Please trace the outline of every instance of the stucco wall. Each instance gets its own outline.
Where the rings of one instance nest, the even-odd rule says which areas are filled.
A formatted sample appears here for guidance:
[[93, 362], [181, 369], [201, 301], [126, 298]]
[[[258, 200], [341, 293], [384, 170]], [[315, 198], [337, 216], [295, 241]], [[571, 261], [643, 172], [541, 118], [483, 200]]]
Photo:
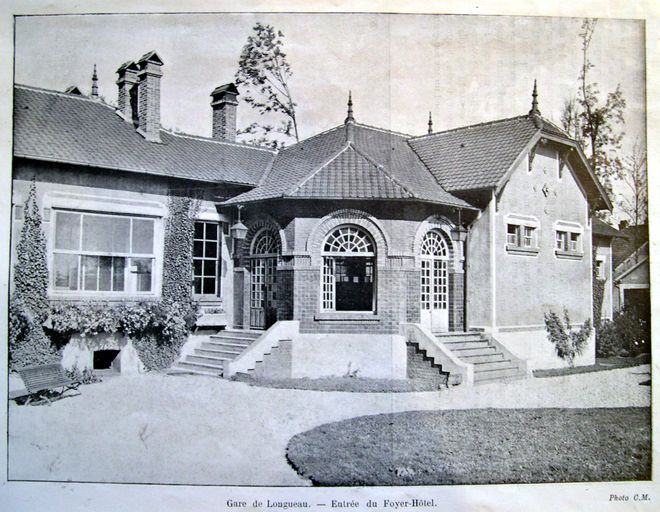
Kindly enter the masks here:
[[603, 299], [601, 314], [601, 319], [612, 319], [614, 307], [613, 305], [612, 266], [612, 255], [611, 240], [610, 238], [594, 237], [594, 249], [597, 258], [602, 259], [604, 267], [603, 272], [605, 277]]
[[[502, 192], [498, 204], [495, 226], [497, 321], [498, 327], [531, 325], [535, 326], [544, 325], [544, 313], [551, 310], [561, 313], [566, 307], [572, 322], [581, 323], [592, 317], [591, 250], [591, 228], [588, 220], [587, 201], [568, 167], [564, 167], [561, 180], [558, 175], [558, 155], [554, 147], [540, 145], [537, 149], [530, 173], [527, 169], [527, 160], [523, 159]], [[511, 214], [519, 214], [536, 218], [539, 222], [536, 230], [538, 253], [534, 255], [524, 255], [509, 253], [506, 248], [507, 218]], [[578, 259], [561, 259], [555, 253], [555, 221], [571, 222], [581, 225], [582, 258]]]
[[471, 226], [468, 238], [466, 260], [467, 284], [466, 294], [467, 320], [468, 328], [483, 328], [490, 327], [492, 322], [492, 276], [491, 253], [491, 208], [489, 204]]

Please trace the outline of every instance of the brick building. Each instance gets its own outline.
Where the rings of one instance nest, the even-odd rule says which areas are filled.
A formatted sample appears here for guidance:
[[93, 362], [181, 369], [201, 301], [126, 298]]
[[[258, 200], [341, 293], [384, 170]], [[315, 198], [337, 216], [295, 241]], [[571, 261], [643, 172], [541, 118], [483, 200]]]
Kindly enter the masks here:
[[[239, 92], [232, 83], [212, 91], [212, 138], [173, 133], [160, 127], [160, 84], [163, 62], [155, 51], [118, 68], [118, 107], [100, 102], [95, 86], [91, 97], [16, 85], [14, 99], [13, 248], [20, 232], [23, 204], [30, 181], [34, 176], [48, 244], [51, 300], [130, 301], [159, 298], [165, 226], [169, 194], [202, 196], [195, 227], [194, 268], [191, 285], [204, 313], [198, 324], [223, 330], [214, 339], [192, 341], [184, 350], [182, 368], [228, 376], [249, 371], [271, 377], [314, 377], [358, 372], [363, 377], [402, 378], [418, 371], [419, 360], [443, 368], [465, 382], [524, 375], [528, 369], [561, 365], [544, 332], [543, 312], [568, 310], [575, 324], [592, 317], [592, 211], [612, 207], [577, 144], [540, 114], [534, 89], [532, 109], [525, 115], [433, 134], [431, 120], [426, 136], [411, 136], [357, 123], [349, 96], [347, 119], [336, 127], [278, 151], [236, 143], [236, 113]], [[594, 337], [578, 365], [594, 361]]]

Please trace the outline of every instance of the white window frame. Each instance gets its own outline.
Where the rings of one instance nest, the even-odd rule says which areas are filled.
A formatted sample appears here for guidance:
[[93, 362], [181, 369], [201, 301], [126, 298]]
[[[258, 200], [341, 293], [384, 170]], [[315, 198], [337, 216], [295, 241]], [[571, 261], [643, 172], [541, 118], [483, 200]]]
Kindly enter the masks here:
[[[539, 251], [539, 241], [538, 236], [540, 224], [536, 217], [518, 214], [507, 214], [504, 218], [506, 238], [505, 239], [505, 251], [510, 254], [532, 256], [537, 255]], [[509, 233], [510, 227], [514, 227], [515, 233]]]
[[[147, 215], [120, 213], [105, 211], [92, 211], [55, 207], [52, 212], [51, 233], [48, 250], [49, 254], [49, 295], [56, 297], [66, 297], [77, 296], [111, 298], [134, 297], [152, 297], [158, 294], [159, 277], [161, 270], [161, 259], [157, 255], [157, 249], [160, 245], [161, 231], [161, 220], [157, 217]], [[129, 252], [119, 251], [115, 252], [84, 250], [82, 245], [84, 220], [85, 216], [121, 218], [129, 219]], [[124, 289], [120, 291], [104, 290], [84, 290], [84, 256], [121, 258], [125, 259], [124, 268]], [[57, 232], [57, 221], [59, 213], [65, 213], [79, 215], [79, 249], [59, 249], [55, 247]], [[77, 290], [60, 287], [56, 287], [56, 279], [55, 258], [57, 254], [66, 254], [78, 256], [78, 263]], [[149, 220], [153, 222], [152, 253], [138, 253], [132, 251], [133, 225], [133, 219], [144, 220]], [[137, 267], [131, 264], [133, 259], [151, 259], [151, 278], [149, 291], [137, 291], [138, 280], [135, 271]], [[114, 278], [114, 268], [111, 268], [111, 286]], [[97, 288], [100, 273], [97, 269]]]
[[[557, 258], [572, 259], [581, 259], [584, 255], [584, 230], [581, 224], [575, 222], [558, 220], [553, 224], [554, 236], [554, 253]], [[561, 240], [561, 246], [558, 244]]]
[[[377, 283], [377, 270], [376, 247], [375, 242], [371, 234], [365, 229], [359, 226], [348, 224], [344, 224], [333, 228], [328, 232], [322, 243], [321, 258], [321, 265], [320, 310], [322, 313], [353, 314], [372, 314], [376, 312]], [[336, 291], [337, 287], [336, 280], [336, 258], [370, 258], [372, 265], [372, 308], [368, 310], [353, 311], [336, 309]], [[328, 240], [332, 235], [341, 229], [347, 228], [352, 229], [362, 233], [372, 247], [372, 251], [350, 251], [346, 252], [332, 251], [326, 251], [325, 247]]]

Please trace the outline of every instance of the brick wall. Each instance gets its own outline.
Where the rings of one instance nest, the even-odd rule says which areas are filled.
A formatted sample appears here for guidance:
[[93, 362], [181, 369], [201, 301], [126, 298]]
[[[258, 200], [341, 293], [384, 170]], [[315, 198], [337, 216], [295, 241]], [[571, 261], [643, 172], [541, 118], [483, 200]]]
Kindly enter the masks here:
[[438, 388], [441, 386], [441, 380], [440, 369], [432, 365], [431, 360], [425, 357], [423, 352], [419, 351], [415, 345], [411, 344], [407, 344], [407, 376], [409, 379], [413, 379], [419, 382], [429, 383]]
[[448, 275], [448, 290], [449, 312], [449, 331], [464, 331], [464, 273], [450, 272]]
[[237, 110], [236, 103], [231, 102], [227, 102], [214, 106], [212, 116], [212, 136], [214, 139], [232, 142], [236, 142], [236, 114]]
[[294, 274], [293, 269], [278, 269], [276, 278], [277, 294], [277, 320], [289, 320], [293, 319], [294, 299]]
[[241, 269], [237, 269], [234, 273], [234, 284], [233, 288], [234, 302], [234, 307], [233, 324], [234, 328], [239, 328], [247, 327], [244, 323], [244, 308], [245, 310], [244, 299], [245, 275]]

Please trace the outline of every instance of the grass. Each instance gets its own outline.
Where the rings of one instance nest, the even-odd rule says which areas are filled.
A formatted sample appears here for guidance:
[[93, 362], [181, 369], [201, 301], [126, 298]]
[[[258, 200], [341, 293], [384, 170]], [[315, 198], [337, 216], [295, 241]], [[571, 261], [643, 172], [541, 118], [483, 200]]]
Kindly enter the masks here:
[[234, 376], [233, 380], [244, 382], [254, 386], [273, 388], [306, 390], [327, 391], [362, 392], [379, 392], [384, 393], [399, 392], [437, 391], [438, 387], [429, 382], [413, 379], [397, 380], [351, 377], [329, 377], [312, 379], [308, 378], [266, 379], [242, 374]]
[[553, 377], [610, 370], [620, 368], [632, 367], [650, 363], [651, 359], [650, 354], [642, 354], [636, 357], [619, 357], [597, 358], [595, 365], [539, 370], [534, 370], [533, 375], [540, 378], [547, 377]]
[[493, 409], [422, 411], [366, 416], [320, 426], [292, 437], [287, 448], [287, 458], [297, 472], [317, 485], [329, 486], [473, 484], [641, 480], [651, 479], [650, 408], [601, 408], [597, 409]]

